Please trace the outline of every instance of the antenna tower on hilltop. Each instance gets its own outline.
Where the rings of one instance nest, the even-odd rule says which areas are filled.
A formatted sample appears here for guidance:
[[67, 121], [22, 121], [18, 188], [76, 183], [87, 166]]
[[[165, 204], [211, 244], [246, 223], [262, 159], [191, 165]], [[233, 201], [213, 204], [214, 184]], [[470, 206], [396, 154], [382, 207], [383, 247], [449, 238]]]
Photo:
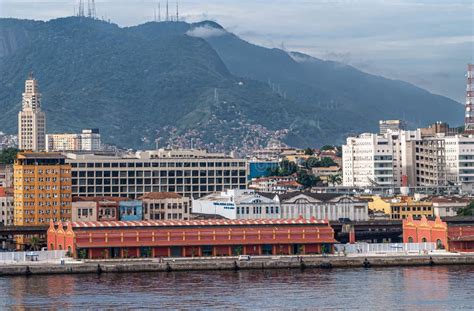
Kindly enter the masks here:
[[179, 15], [178, 0], [176, 3], [176, 22], [180, 21], [179, 20]]

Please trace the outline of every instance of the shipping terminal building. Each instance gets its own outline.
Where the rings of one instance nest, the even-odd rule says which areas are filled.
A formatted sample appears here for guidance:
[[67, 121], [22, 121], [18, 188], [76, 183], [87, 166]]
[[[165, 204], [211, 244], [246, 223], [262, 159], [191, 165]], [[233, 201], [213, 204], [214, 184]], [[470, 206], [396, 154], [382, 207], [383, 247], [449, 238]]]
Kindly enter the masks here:
[[213, 256], [318, 254], [332, 252], [335, 241], [333, 230], [327, 221], [312, 219], [278, 219], [236, 220], [218, 219], [212, 220], [162, 221], [120, 221], [51, 223], [47, 235], [48, 250], [67, 250], [69, 254], [77, 258], [87, 259], [136, 258], [159, 257], [200, 257]]

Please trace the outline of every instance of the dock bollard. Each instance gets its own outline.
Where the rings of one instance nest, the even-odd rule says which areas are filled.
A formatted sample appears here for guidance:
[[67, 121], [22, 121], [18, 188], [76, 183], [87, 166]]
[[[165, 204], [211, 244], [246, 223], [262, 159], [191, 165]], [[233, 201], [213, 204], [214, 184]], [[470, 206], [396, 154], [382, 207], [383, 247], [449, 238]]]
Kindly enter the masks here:
[[365, 258], [363, 264], [363, 265], [365, 268], [369, 268], [371, 267], [371, 263], [369, 262], [367, 258]]
[[431, 266], [435, 265], [435, 262], [434, 262], [432, 257], [430, 255], [429, 260], [429, 265]]
[[233, 270], [236, 271], [240, 270], [240, 268], [238, 264], [237, 265], [237, 261], [234, 261], [234, 266]]
[[306, 265], [302, 258], [300, 260], [300, 268], [301, 270], [305, 270], [306, 266]]
[[101, 274], [103, 272], [101, 267], [99, 263], [97, 266], [97, 271], [96, 269], [97, 273], [97, 274]]
[[32, 273], [29, 266], [26, 266], [25, 274], [26, 276], [30, 276]]
[[171, 272], [172, 270], [172, 269], [170, 265], [168, 261], [166, 264], [166, 272]]

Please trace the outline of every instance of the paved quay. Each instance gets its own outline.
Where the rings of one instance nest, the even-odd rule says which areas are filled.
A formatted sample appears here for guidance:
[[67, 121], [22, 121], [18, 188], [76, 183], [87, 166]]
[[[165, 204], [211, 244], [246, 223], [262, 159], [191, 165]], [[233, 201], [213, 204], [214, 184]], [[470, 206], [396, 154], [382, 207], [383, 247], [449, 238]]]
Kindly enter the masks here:
[[10, 264], [0, 264], [0, 276], [13, 275], [35, 275], [58, 274], [105, 273], [161, 272], [180, 271], [213, 270], [272, 269], [315, 269], [375, 267], [414, 266], [453, 265], [474, 265], [474, 254], [451, 254], [416, 255], [403, 255], [394, 256], [390, 255], [336, 256], [332, 255], [328, 256], [256, 256], [247, 261], [240, 260], [236, 257], [216, 258], [183, 258], [113, 260], [99, 260], [75, 261], [69, 260], [63, 263], [57, 262], [38, 262]]

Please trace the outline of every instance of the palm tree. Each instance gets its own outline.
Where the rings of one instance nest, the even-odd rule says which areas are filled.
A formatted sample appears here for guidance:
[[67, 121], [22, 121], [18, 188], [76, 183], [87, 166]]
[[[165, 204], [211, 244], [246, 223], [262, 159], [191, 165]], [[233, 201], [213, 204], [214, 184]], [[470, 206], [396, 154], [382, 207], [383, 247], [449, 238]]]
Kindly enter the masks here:
[[331, 185], [334, 186], [337, 184], [341, 184], [342, 183], [342, 179], [340, 174], [335, 174], [337, 175], [330, 175], [328, 178], [328, 179], [329, 184], [333, 184]]
[[35, 251], [37, 251], [40, 245], [40, 241], [38, 237], [32, 237], [29, 242], [30, 249], [31, 249]]

